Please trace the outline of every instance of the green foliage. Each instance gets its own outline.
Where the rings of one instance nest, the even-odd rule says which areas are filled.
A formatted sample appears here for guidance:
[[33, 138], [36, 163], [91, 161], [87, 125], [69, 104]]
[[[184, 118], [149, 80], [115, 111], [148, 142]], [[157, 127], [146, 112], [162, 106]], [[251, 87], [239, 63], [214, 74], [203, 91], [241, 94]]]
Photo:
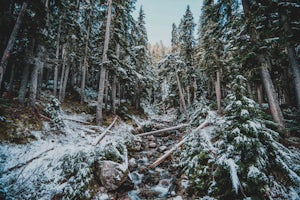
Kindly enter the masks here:
[[51, 118], [53, 122], [56, 127], [56, 128], [60, 129], [64, 127], [65, 125], [63, 121], [61, 111], [60, 104], [61, 104], [58, 99], [53, 97], [50, 101], [51, 102], [47, 104], [44, 110], [45, 114]]
[[64, 156], [61, 160], [62, 161], [61, 166], [61, 178], [59, 182], [66, 183], [65, 187], [63, 189], [64, 199], [90, 199], [91, 197], [89, 193], [89, 189], [93, 179], [93, 172], [92, 170], [93, 158], [87, 153], [80, 151], [73, 155], [68, 154]]

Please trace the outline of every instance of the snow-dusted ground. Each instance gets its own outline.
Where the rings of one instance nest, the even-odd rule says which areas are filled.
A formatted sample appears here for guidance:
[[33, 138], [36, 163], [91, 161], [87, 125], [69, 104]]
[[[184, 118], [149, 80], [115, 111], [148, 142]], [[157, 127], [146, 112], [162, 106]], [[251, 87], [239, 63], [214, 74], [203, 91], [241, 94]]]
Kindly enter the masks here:
[[[64, 119], [65, 127], [60, 135], [51, 133], [49, 122], [44, 122], [44, 127], [42, 131], [36, 131], [31, 133], [38, 139], [26, 144], [1, 144], [0, 149], [0, 172], [2, 172], [0, 178], [0, 189], [4, 190], [7, 199], [51, 199], [53, 195], [61, 193], [65, 190], [69, 183], [61, 178], [63, 172], [61, 167], [64, 163], [64, 158], [66, 155], [75, 156], [78, 154], [94, 155], [95, 148], [104, 147], [110, 143], [121, 143], [127, 140], [132, 140], [134, 136], [130, 132], [132, 127], [122, 123], [118, 123], [112, 132], [107, 133], [106, 137], [96, 146], [92, 145], [95, 140], [104, 129], [103, 127], [84, 125], [75, 121], [86, 122], [91, 116], [86, 114], [76, 115], [63, 114], [62, 118]], [[81, 173], [86, 173], [84, 166]], [[96, 159], [91, 157], [86, 159]], [[103, 194], [99, 194], [99, 199]]]

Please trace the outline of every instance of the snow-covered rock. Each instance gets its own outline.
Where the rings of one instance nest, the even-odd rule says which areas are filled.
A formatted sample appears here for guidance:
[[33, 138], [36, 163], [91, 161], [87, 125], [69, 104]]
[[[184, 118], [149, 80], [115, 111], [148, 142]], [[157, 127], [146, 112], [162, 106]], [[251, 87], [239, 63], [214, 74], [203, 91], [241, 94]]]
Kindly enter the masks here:
[[150, 142], [149, 147], [152, 148], [156, 148], [157, 144], [154, 142]]
[[108, 191], [110, 191], [118, 189], [126, 180], [128, 176], [129, 172], [128, 168], [125, 168], [124, 165], [111, 161], [105, 161], [101, 162], [99, 167], [97, 168], [100, 169], [100, 172], [96, 173], [102, 184]]

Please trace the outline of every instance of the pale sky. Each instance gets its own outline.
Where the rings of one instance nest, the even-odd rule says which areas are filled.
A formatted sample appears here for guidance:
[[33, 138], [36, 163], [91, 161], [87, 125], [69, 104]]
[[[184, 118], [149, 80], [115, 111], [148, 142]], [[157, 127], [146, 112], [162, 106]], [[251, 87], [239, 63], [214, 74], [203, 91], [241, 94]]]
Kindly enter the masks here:
[[[133, 15], [137, 18], [141, 4], [145, 13], [145, 18], [147, 31], [148, 35], [148, 39], [151, 44], [154, 44], [162, 40], [165, 46], [170, 46], [171, 39], [172, 23], [174, 23], [178, 26], [182, 17], [185, 13], [188, 4], [190, 7], [194, 18], [194, 22], [198, 25], [201, 9], [202, 4], [202, 0], [137, 0], [136, 6], [136, 10]], [[195, 31], [196, 32], [198, 27], [196, 26]]]

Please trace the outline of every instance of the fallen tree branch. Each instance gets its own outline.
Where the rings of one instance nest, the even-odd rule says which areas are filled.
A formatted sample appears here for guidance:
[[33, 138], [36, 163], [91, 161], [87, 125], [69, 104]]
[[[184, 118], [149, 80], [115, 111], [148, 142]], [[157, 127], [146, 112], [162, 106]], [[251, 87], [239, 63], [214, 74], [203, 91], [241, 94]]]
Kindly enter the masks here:
[[23, 163], [20, 163], [15, 166], [12, 167], [3, 172], [3, 174], [14, 170], [17, 169], [18, 169], [26, 165], [27, 165], [33, 161], [39, 158], [44, 154], [54, 149], [54, 148], [55, 147], [51, 148], [45, 151], [34, 157]]
[[183, 127], [189, 126], [189, 124], [184, 124], [176, 126], [163, 129], [152, 131], [139, 134], [136, 135], [138, 136], [145, 136], [159, 133], [173, 130], [179, 129]]
[[103, 139], [107, 132], [109, 132], [109, 131], [113, 126], [117, 120], [118, 118], [118, 116], [116, 116], [111, 124], [105, 129], [103, 133], [101, 133], [99, 137], [98, 137], [96, 141], [93, 145], [95, 146], [96, 145]]
[[39, 113], [40, 117], [41, 117], [48, 121], [52, 121], [50, 118], [44, 115]]
[[[154, 168], [160, 164], [168, 157], [177, 149], [187, 140], [187, 137], [186, 137], [183, 139], [168, 151], [162, 156], [155, 161], [155, 162], [148, 167], [153, 168]], [[210, 122], [206, 121], [204, 122], [193, 131], [194, 132], [196, 132], [204, 128], [210, 124], [208, 123]]]
[[66, 120], [80, 123], [86, 125], [90, 125], [90, 123], [88, 122], [78, 120], [67, 118], [62, 119], [65, 120]]

